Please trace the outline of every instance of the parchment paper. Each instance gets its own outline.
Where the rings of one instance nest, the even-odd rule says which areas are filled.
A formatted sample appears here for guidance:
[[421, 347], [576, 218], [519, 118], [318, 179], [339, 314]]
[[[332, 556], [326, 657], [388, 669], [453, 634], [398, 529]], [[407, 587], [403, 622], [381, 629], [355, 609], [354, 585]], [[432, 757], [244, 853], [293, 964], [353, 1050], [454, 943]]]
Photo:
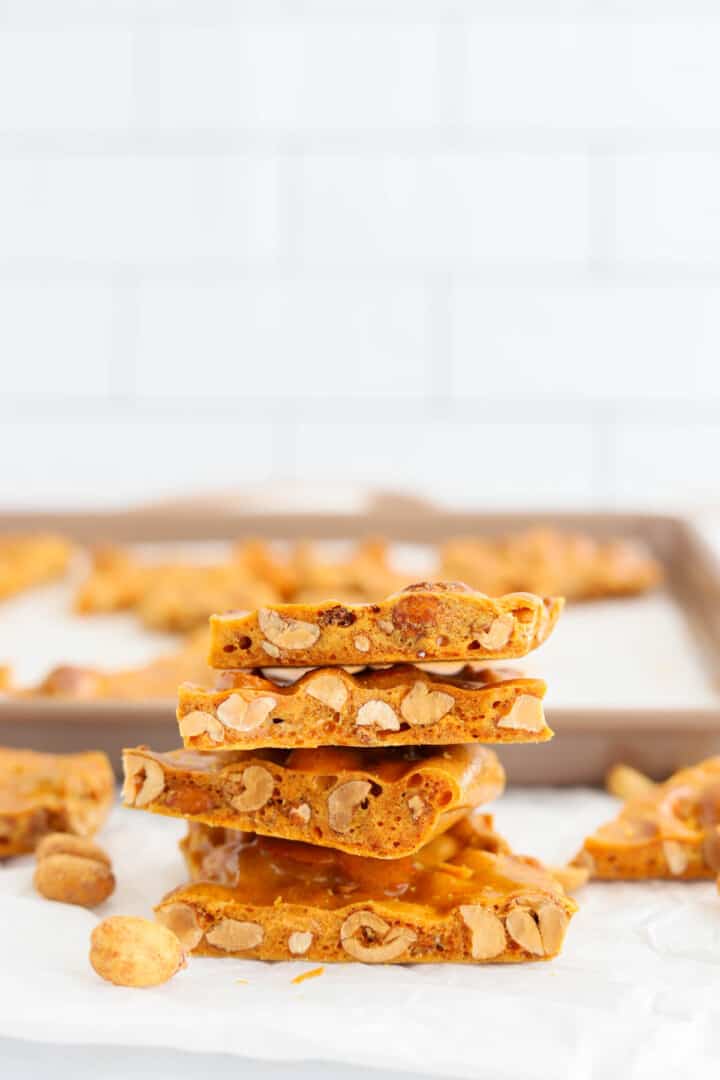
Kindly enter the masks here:
[[[713, 1076], [720, 1061], [720, 897], [713, 883], [590, 884], [577, 896], [582, 908], [570, 926], [563, 955], [553, 962], [511, 966], [443, 966], [383, 967], [329, 964], [322, 976], [294, 986], [290, 980], [312, 964], [198, 959], [165, 986], [143, 991], [116, 988], [99, 980], [87, 962], [89, 933], [98, 919], [110, 913], [149, 914], [153, 903], [185, 877], [174, 843], [183, 828], [180, 823], [118, 808], [101, 838], [113, 856], [119, 886], [113, 899], [95, 913], [41, 900], [32, 890], [33, 858], [17, 859], [0, 868], [0, 918], [4, 933], [0, 959], [0, 1035], [46, 1042], [166, 1047], [192, 1051], [223, 1051], [247, 1058], [289, 1062], [307, 1059], [391, 1068], [435, 1076], [524, 1080], [583, 1080]], [[584, 835], [614, 811], [614, 799], [593, 790], [510, 790], [496, 805], [497, 824], [516, 848], [559, 863], [572, 855]]]

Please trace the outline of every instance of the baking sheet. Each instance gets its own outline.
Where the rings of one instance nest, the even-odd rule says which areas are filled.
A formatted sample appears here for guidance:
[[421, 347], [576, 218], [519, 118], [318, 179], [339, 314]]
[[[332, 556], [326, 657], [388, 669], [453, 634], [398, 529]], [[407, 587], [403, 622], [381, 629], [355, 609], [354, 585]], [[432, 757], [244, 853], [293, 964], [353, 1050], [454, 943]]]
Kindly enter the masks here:
[[[97, 920], [113, 913], [148, 915], [153, 902], [185, 877], [174, 843], [181, 830], [179, 822], [118, 808], [101, 838], [113, 857], [119, 885], [115, 896], [96, 913], [40, 900], [31, 889], [32, 857], [0, 865], [0, 918], [6, 930], [0, 966], [0, 1035], [56, 1043], [167, 1047], [187, 1051], [221, 1051], [246, 1058], [283, 1062], [314, 1060], [406, 1070], [415, 1074], [488, 1080], [652, 1080], [716, 1074], [720, 1056], [720, 898], [713, 883], [590, 884], [577, 896], [582, 908], [570, 925], [563, 954], [553, 962], [510, 966], [436, 965], [409, 967], [328, 965], [321, 977], [293, 986], [291, 978], [315, 965], [300, 962], [271, 964], [231, 959], [192, 959], [189, 968], [163, 987], [140, 991], [116, 988], [100, 981], [87, 964], [88, 937]], [[510, 790], [496, 805], [497, 824], [516, 848], [559, 863], [575, 852], [584, 835], [615, 810], [615, 800], [597, 790]]]
[[[666, 588], [644, 597], [570, 605], [549, 641], [529, 657], [507, 666], [546, 678], [549, 685], [546, 714], [557, 735], [537, 758], [533, 745], [502, 748], [500, 754], [512, 783], [598, 784], [611, 763], [624, 759], [659, 779], [683, 764], [720, 752], [720, 577], [716, 563], [690, 525], [678, 518], [648, 515], [485, 515], [412, 508], [401, 502], [389, 510], [362, 515], [231, 515], [205, 508], [202, 514], [135, 513], [107, 515], [0, 517], [0, 529], [63, 528], [84, 539], [142, 540], [141, 551], [160, 559], [172, 555], [212, 561], [227, 552], [227, 544], [208, 537], [262, 536], [269, 538], [323, 537], [326, 550], [339, 556], [348, 543], [338, 539], [376, 534], [395, 537], [395, 559], [411, 580], [426, 579], [433, 564], [429, 546], [409, 541], [420, 536], [433, 543], [453, 535], [517, 531], [539, 523], [562, 529], [582, 530], [599, 537], [623, 536], [644, 541], [667, 568]], [[35, 681], [58, 662], [113, 668], [142, 663], [176, 646], [176, 637], [147, 633], [131, 614], [80, 617], [70, 614], [72, 585], [62, 583], [22, 596], [0, 607], [0, 662], [15, 663], [20, 681]], [[178, 745], [173, 701], [138, 703], [37, 700], [26, 702], [0, 698], [0, 743], [56, 750], [105, 749], [119, 768], [120, 747], [145, 742], [160, 750]], [[76, 565], [73, 578], [82, 576], [80, 563]]]
[[[685, 615], [672, 594], [665, 590], [642, 597], [568, 605], [555, 632], [547, 642], [527, 658], [502, 665], [545, 678], [549, 685], [548, 705], [567, 709], [604, 708], [704, 708], [720, 704], [720, 698]], [[178, 636], [146, 630], [132, 613], [78, 616], [72, 612], [72, 597], [87, 568], [86, 558], [78, 557], [66, 581], [37, 589], [0, 604], [0, 662], [10, 663], [20, 684], [36, 683], [54, 665], [68, 663], [109, 669], [140, 665], [178, 646]], [[133, 546], [144, 558], [208, 561], [226, 556], [227, 546], [213, 542], [206, 544], [146, 544]], [[432, 568], [432, 549], [423, 545], [401, 544], [393, 546], [393, 562], [413, 580]], [[330, 558], [340, 557], [345, 544], [320, 544]]]

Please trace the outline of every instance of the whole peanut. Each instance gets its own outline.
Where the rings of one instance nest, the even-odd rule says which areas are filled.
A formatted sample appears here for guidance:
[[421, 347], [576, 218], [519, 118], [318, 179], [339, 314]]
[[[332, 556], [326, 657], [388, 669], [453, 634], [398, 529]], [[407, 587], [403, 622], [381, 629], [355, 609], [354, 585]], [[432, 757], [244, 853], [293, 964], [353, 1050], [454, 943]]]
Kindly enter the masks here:
[[174, 933], [161, 924], [134, 916], [112, 916], [97, 925], [91, 934], [90, 962], [95, 971], [104, 979], [117, 985], [129, 987], [146, 987], [159, 985], [166, 981], [187, 964], [185, 951]]
[[37, 865], [33, 879], [36, 890], [44, 897], [54, 901], [74, 904], [87, 907], [94, 907], [106, 900], [114, 891], [115, 885], [110, 859], [104, 850], [86, 838], [67, 833], [53, 833], [43, 838], [36, 849]]
[[106, 900], [115, 890], [115, 878], [109, 866], [97, 860], [69, 854], [59, 853], [50, 855], [40, 860], [36, 868], [33, 881], [36, 889], [45, 899], [88, 907], [94, 907]]
[[37, 846], [35, 852], [37, 860], [59, 853], [81, 856], [92, 859], [110, 866], [111, 862], [110, 858], [104, 850], [88, 838], [69, 833], [55, 832], [44, 836]]

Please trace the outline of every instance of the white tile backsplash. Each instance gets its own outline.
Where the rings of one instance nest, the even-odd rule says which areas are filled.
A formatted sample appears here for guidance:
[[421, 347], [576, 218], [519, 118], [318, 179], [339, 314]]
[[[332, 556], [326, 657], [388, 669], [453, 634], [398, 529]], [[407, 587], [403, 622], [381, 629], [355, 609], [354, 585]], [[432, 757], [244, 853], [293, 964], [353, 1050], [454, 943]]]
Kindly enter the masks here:
[[476, 129], [494, 131], [540, 129], [593, 129], [607, 122], [616, 111], [617, 95], [612, 80], [606, 78], [620, 43], [620, 34], [604, 21], [590, 18], [586, 15], [571, 22], [539, 16], [522, 19], [477, 19], [469, 26], [466, 40], [468, 73], [467, 120]]
[[137, 392], [140, 397], [234, 399], [239, 404], [253, 398], [292, 400], [298, 398], [386, 395], [414, 397], [425, 394], [428, 362], [425, 291], [421, 285], [297, 278], [262, 282], [242, 281], [221, 284], [179, 285], [144, 283], [140, 290], [139, 336], [137, 354]]
[[5, 468], [0, 479], [0, 505], [46, 505], [56, 508], [76, 504], [120, 505], [170, 494], [183, 494], [208, 490], [229, 491], [271, 483], [280, 460], [285, 458], [281, 438], [271, 425], [245, 418], [240, 426], [234, 418], [216, 418], [203, 422], [191, 414], [174, 420], [161, 415], [96, 418], [87, 410], [61, 419], [46, 416], [43, 420], [5, 419], [0, 424], [0, 454], [4, 462], [12, 462], [12, 470]]
[[[248, 23], [210, 29], [193, 27], [147, 29], [137, 35], [136, 58], [137, 117], [140, 125], [179, 129], [247, 129], [263, 133], [301, 133], [430, 129], [434, 123], [438, 81], [437, 30], [431, 25], [394, 25], [383, 22], [346, 22], [342, 18], [331, 21], [305, 21], [294, 19], [267, 25]], [[158, 55], [163, 57], [162, 78], [158, 78]]]
[[0, 131], [71, 131], [79, 129], [114, 129], [127, 127], [132, 117], [132, 33], [126, 29], [77, 29], [25, 31], [0, 30]]
[[589, 256], [589, 164], [585, 155], [547, 155], [512, 152], [399, 155], [361, 156], [356, 153], [306, 157], [302, 171], [301, 256], [308, 265], [332, 263], [342, 265], [401, 263], [405, 266], [462, 269], [469, 263], [567, 262], [582, 266]]
[[626, 10], [625, 17], [605, 4], [588, 4], [574, 12], [549, 14], [547, 4], [539, 4], [523, 18], [474, 19], [467, 35], [468, 76], [468, 120], [476, 130], [513, 131], [541, 130], [547, 133], [569, 131], [592, 138], [637, 132], [700, 131], [717, 129], [717, 54], [719, 27], [716, 11], [698, 19], [689, 10], [683, 19], [679, 3], [674, 14], [655, 10], [654, 17], [636, 18], [638, 13]]
[[50, 257], [107, 263], [182, 262], [196, 258], [221, 257], [243, 261], [274, 256], [278, 245], [277, 221], [278, 213], [277, 162], [265, 158], [229, 157], [116, 155], [102, 156], [87, 153], [58, 157], [33, 156], [0, 160], [0, 260], [4, 257]]
[[510, 413], [504, 421], [485, 415], [480, 408], [474, 421], [425, 423], [408, 409], [394, 421], [378, 423], [359, 415], [354, 422], [299, 423], [294, 465], [298, 481], [308, 475], [330, 484], [347, 478], [349, 462], [353, 481], [364, 485], [431, 493], [439, 501], [467, 507], [551, 506], [572, 503], [581, 507], [591, 506], [597, 497], [593, 489], [594, 434], [591, 425], [575, 423], [556, 425], [532, 422], [516, 423]]
[[616, 163], [617, 253], [619, 260], [630, 263], [681, 264], [697, 268], [714, 267], [720, 269], [720, 145], [716, 151], [648, 152], [632, 155], [621, 155]]
[[639, 504], [676, 502], [685, 507], [701, 504], [713, 504], [718, 507], [718, 462], [720, 458], [720, 422], [717, 418], [710, 424], [703, 418], [690, 423], [668, 417], [664, 423], [642, 423], [629, 419], [619, 424], [614, 442], [614, 461], [615, 487], [620, 501], [637, 500]]
[[579, 505], [720, 501], [720, 71], [720, 15], [710, 0], [636, 0], [605, 5], [586, 0], [303, 0], [114, 0], [104, 5], [85, 0], [5, 0], [0, 10], [0, 453], [14, 464], [0, 483], [0, 502], [120, 501], [157, 493], [324, 480], [335, 485], [405, 487], [463, 505]]
[[457, 287], [453, 300], [454, 390], [460, 396], [581, 400], [607, 400], [701, 397], [718, 393], [720, 353], [720, 286], [608, 284], [552, 286], [515, 284], [500, 286], [470, 283]]
[[[631, 128], [645, 127], [658, 134], [668, 131], [675, 133], [716, 130], [718, 123], [717, 93], [718, 89], [717, 51], [720, 26], [717, 7], [708, 6], [703, 17], [678, 2], [672, 14], [653, 12], [648, 5], [644, 19], [620, 26], [623, 74], [617, 98], [621, 112], [619, 123]], [[615, 70], [611, 66], [605, 73], [608, 84], [616, 80]]]
[[[3, 395], [36, 395], [55, 398], [59, 406], [66, 395], [103, 397], [110, 391], [110, 359], [113, 337], [113, 291], [107, 286], [85, 282], [68, 282], [58, 281], [43, 283], [0, 281], [0, 408]], [[5, 462], [16, 460], [16, 455], [11, 455]], [[0, 412], [0, 426], [5, 422]]]

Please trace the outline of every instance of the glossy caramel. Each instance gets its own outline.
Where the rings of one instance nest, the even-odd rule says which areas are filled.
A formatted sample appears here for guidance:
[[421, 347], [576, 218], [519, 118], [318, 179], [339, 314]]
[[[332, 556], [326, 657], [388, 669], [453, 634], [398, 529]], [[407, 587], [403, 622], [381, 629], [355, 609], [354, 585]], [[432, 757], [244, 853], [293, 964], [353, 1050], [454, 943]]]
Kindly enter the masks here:
[[360, 858], [304, 844], [264, 839], [192, 824], [183, 846], [194, 883], [174, 890], [156, 907], [157, 918], [175, 931], [187, 947], [202, 955], [252, 957], [268, 960], [303, 958], [319, 962], [414, 963], [461, 962], [515, 963], [557, 956], [575, 906], [557, 881], [536, 860], [510, 854], [505, 843], [493, 831], [491, 817], [478, 815], [460, 822], [411, 857], [388, 861]]
[[188, 835], [181, 843], [193, 880], [203, 882], [204, 895], [222, 896], [255, 905], [296, 904], [332, 909], [370, 900], [390, 900], [424, 907], [440, 914], [479, 898], [494, 906], [531, 891], [563, 896], [562, 886], [534, 859], [511, 854], [505, 841], [494, 832], [490, 815], [475, 815], [456, 824], [450, 831], [432, 841], [412, 857], [390, 860], [368, 859], [310, 845], [190, 825]]

